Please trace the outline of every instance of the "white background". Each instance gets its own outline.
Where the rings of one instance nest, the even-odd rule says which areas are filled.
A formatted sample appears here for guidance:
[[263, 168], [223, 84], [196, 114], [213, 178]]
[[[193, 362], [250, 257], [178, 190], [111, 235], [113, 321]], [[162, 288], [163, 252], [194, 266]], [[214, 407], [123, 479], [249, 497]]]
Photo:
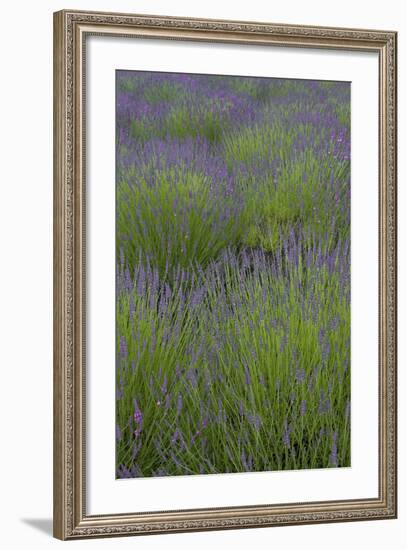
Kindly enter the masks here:
[[[378, 155], [378, 55], [373, 53], [346, 52], [228, 45], [220, 45], [187, 42], [119, 39], [92, 36], [87, 45], [87, 196], [88, 276], [87, 313], [87, 423], [88, 428], [87, 451], [87, 512], [91, 515], [179, 509], [367, 498], [378, 496], [377, 405], [378, 348], [371, 343], [377, 340], [378, 303], [371, 298], [377, 294], [378, 228], [377, 203]], [[140, 69], [222, 74], [237, 74], [351, 81], [351, 157], [351, 211], [351, 291], [352, 295], [351, 374], [352, 408], [351, 420], [352, 448], [351, 468], [195, 476], [178, 476], [120, 481], [114, 480], [115, 462], [115, 393], [115, 257], [115, 139], [115, 70], [118, 66], [122, 69]]]
[[[294, 23], [372, 28], [399, 30], [399, 98], [406, 97], [407, 61], [406, 22], [402, 20], [402, 1], [358, 2], [344, 0], [339, 4], [316, 1], [265, 2], [261, 0], [225, 2], [206, 0], [203, 4], [184, 1], [121, 1], [89, 0], [85, 3], [72, 0], [68, 4], [63, 2], [16, 2], [2, 6], [2, 77], [0, 109], [1, 137], [1, 188], [0, 213], [2, 253], [0, 296], [1, 320], [1, 401], [2, 438], [0, 498], [1, 502], [2, 546], [6, 548], [41, 548], [61, 544], [50, 537], [52, 508], [52, 312], [51, 308], [52, 238], [52, 10], [71, 8]], [[238, 548], [270, 546], [292, 548], [298, 545], [311, 549], [357, 547], [362, 544], [370, 549], [388, 547], [401, 548], [407, 533], [405, 515], [407, 507], [406, 485], [407, 441], [406, 437], [407, 406], [403, 395], [407, 389], [404, 367], [407, 358], [404, 334], [406, 330], [406, 289], [400, 285], [399, 316], [400, 347], [399, 352], [400, 435], [399, 440], [399, 486], [400, 491], [399, 520], [205, 533], [75, 542], [77, 546], [113, 548], [181, 548], [229, 545]], [[406, 279], [407, 255], [402, 253], [403, 241], [407, 228], [405, 180], [407, 176], [407, 161], [401, 155], [399, 170], [400, 247], [399, 280]], [[407, 107], [401, 98], [399, 110], [399, 151], [406, 150]]]

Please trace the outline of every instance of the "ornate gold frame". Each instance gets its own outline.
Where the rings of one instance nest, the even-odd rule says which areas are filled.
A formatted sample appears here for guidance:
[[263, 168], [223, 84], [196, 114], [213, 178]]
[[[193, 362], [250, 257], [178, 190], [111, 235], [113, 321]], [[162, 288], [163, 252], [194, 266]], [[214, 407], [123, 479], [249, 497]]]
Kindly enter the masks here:
[[[395, 518], [397, 505], [396, 450], [396, 266], [396, 51], [397, 33], [387, 31], [313, 27], [262, 23], [73, 11], [65, 10], [54, 14], [54, 536], [61, 539], [257, 527], [327, 522]], [[293, 504], [186, 510], [167, 512], [90, 516], [86, 514], [85, 473], [85, 324], [85, 206], [86, 202], [84, 156], [84, 59], [85, 37], [91, 34], [101, 34], [183, 40], [192, 40], [369, 51], [377, 52], [379, 59], [379, 192], [378, 208], [379, 222], [379, 449], [379, 498]]]

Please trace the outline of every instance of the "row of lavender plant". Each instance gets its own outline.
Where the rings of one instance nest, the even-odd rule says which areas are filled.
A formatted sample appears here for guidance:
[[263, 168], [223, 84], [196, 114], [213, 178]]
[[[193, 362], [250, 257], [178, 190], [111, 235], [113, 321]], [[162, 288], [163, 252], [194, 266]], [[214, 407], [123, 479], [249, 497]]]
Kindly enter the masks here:
[[349, 231], [350, 219], [349, 154], [349, 87], [343, 84], [263, 79], [120, 72], [118, 79], [117, 110], [117, 405], [116, 409], [117, 477], [129, 477], [343, 466], [350, 465], [350, 301]]

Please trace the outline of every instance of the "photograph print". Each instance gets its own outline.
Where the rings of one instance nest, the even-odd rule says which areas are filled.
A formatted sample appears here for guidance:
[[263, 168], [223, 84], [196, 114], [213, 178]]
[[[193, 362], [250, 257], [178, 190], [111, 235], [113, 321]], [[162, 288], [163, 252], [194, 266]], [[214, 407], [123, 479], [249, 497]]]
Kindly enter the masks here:
[[116, 479], [129, 478], [335, 468], [350, 467], [350, 82], [117, 70], [116, 75], [116, 429]]

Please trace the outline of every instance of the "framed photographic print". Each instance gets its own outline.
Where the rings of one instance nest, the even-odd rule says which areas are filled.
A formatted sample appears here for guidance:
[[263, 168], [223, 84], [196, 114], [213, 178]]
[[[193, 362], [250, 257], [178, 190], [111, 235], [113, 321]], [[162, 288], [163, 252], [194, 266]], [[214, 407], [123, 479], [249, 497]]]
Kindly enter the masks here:
[[61, 539], [396, 518], [396, 32], [314, 27], [64, 10], [54, 14], [54, 532]]

